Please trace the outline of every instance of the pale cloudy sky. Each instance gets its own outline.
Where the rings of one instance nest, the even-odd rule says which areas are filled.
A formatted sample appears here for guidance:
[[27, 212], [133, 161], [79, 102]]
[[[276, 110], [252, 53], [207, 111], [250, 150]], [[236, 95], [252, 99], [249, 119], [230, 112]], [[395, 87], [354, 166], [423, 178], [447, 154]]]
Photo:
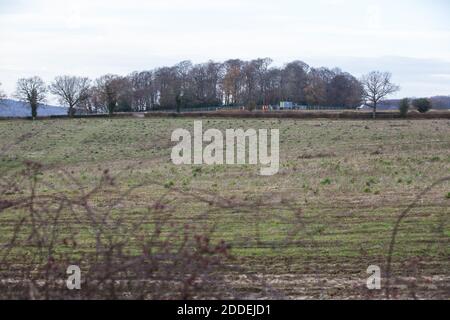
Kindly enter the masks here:
[[413, 96], [450, 95], [450, 0], [318, 0], [312, 1], [290, 0], [148, 0], [78, 0], [74, 1], [48, 0], [0, 0], [0, 80], [8, 94], [13, 93], [17, 78], [40, 74], [47, 82], [59, 74], [85, 75], [94, 78], [105, 73], [127, 74], [135, 70], [144, 70], [166, 65], [172, 65], [182, 60], [192, 60], [195, 64], [210, 59], [221, 61], [231, 58], [251, 59], [259, 57], [272, 57], [276, 66], [297, 58], [313, 66], [339, 67], [358, 76], [373, 70], [392, 71], [395, 80], [403, 89], [397, 96]]

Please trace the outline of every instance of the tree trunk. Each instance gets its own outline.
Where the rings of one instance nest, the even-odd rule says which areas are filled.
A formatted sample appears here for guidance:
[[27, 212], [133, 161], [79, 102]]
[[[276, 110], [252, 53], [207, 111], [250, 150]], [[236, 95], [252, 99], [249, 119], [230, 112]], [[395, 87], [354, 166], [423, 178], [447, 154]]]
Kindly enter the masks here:
[[108, 111], [109, 115], [113, 115], [115, 107], [116, 107], [116, 104], [114, 102], [110, 101], [108, 104]]
[[37, 105], [33, 103], [32, 105], [31, 103], [31, 111], [32, 119], [35, 120], [37, 116]]
[[73, 117], [75, 115], [75, 111], [74, 107], [70, 106], [72, 107], [69, 107], [68, 111], [68, 115], [69, 117]]
[[373, 119], [376, 119], [376, 115], [377, 105], [378, 104], [374, 103], [373, 110]]

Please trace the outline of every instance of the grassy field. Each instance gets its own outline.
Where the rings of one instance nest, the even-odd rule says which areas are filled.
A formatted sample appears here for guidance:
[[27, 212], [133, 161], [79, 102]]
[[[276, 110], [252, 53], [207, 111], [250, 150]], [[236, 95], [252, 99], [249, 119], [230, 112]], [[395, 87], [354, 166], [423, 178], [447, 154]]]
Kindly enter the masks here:
[[[41, 179], [50, 187], [40, 186], [39, 193], [50, 194], [54, 188], [72, 194], [95, 187], [103, 171], [107, 169], [116, 176], [117, 188], [98, 197], [97, 202], [108, 202], [131, 187], [146, 185], [133, 191], [122, 204], [130, 213], [130, 220], [135, 213], [162, 196], [169, 198], [174, 209], [173, 221], [214, 227], [213, 240], [223, 239], [232, 247], [231, 251], [245, 274], [262, 279], [286, 298], [321, 298], [373, 296], [380, 297], [381, 293], [364, 290], [369, 265], [385, 266], [393, 226], [397, 217], [421, 191], [437, 180], [450, 175], [450, 120], [401, 120], [380, 121], [265, 119], [229, 119], [203, 118], [203, 127], [224, 130], [228, 128], [280, 129], [280, 173], [270, 177], [260, 176], [258, 166], [175, 166], [170, 161], [172, 131], [178, 127], [192, 131], [194, 119], [173, 118], [147, 119], [124, 118], [120, 119], [85, 119], [28, 121], [16, 120], [0, 122], [0, 148], [10, 147], [0, 156], [0, 174], [9, 175], [23, 167], [23, 160], [31, 160], [43, 164]], [[450, 212], [450, 183], [444, 183], [434, 188], [424, 196], [401, 223], [393, 258], [395, 273], [403, 277], [404, 283], [399, 284], [400, 295], [408, 296], [410, 288], [415, 286], [419, 297], [448, 296], [449, 281], [450, 227], [448, 220]], [[251, 297], [258, 293], [258, 284], [242, 275], [232, 284]], [[0, 215], [0, 239], [5, 242], [12, 232], [10, 222], [15, 211]], [[220, 206], [208, 211], [208, 205], [195, 197], [208, 194], [209, 199], [226, 199], [233, 202], [233, 207]], [[71, 173], [82, 185], [68, 184], [57, 177], [63, 169]], [[23, 141], [19, 138], [26, 133], [35, 133]]]

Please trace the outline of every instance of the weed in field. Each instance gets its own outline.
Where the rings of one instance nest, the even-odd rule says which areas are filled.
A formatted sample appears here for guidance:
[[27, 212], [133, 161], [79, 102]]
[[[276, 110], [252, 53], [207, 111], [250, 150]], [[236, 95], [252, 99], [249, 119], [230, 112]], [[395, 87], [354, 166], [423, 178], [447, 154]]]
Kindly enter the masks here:
[[371, 177], [370, 177], [366, 183], [367, 188], [368, 187], [372, 187], [370, 186], [377, 184], [377, 182], [375, 178]]
[[431, 158], [430, 161], [433, 162], [437, 162], [441, 161], [441, 158], [439, 156], [435, 156]]
[[202, 167], [196, 166], [198, 167], [194, 167], [192, 170], [192, 175], [193, 177], [197, 177], [198, 175], [202, 173]]
[[172, 188], [175, 184], [172, 180], [168, 181], [164, 184], [164, 186], [167, 190], [168, 189]]

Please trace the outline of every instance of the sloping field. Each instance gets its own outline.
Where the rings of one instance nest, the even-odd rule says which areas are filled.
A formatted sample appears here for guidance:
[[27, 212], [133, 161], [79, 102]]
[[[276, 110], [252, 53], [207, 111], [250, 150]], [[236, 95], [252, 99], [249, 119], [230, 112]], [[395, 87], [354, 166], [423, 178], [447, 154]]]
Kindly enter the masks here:
[[[184, 230], [208, 231], [208, 241], [219, 243], [222, 239], [231, 250], [224, 262], [230, 269], [225, 275], [226, 291], [218, 292], [219, 296], [286, 298], [385, 298], [385, 290], [368, 291], [366, 287], [367, 269], [370, 265], [379, 265], [384, 276], [393, 228], [398, 217], [424, 189], [450, 174], [450, 120], [340, 120], [318, 119], [306, 121], [290, 119], [160, 118], [87, 119], [26, 121], [0, 121], [0, 172], [5, 181], [24, 169], [24, 160], [41, 163], [35, 192], [43, 197], [59, 194], [75, 197], [95, 189], [107, 169], [114, 178], [114, 187], [103, 190], [90, 198], [93, 207], [100, 207], [114, 203], [112, 216], [121, 218], [124, 224], [139, 223], [138, 215], [150, 207], [170, 208], [170, 215], [163, 216], [166, 222], [181, 225]], [[420, 198], [400, 223], [392, 257], [392, 297], [424, 298], [449, 298], [450, 183], [444, 181], [431, 189]], [[259, 167], [250, 165], [176, 166], [170, 162], [172, 131], [178, 127], [193, 131], [193, 120], [203, 120], [203, 129], [214, 128], [224, 131], [229, 128], [280, 129], [280, 172], [267, 178], [259, 175]], [[25, 241], [31, 229], [25, 226], [15, 233], [15, 227], [26, 208], [7, 208], [0, 212], [0, 242], [7, 243], [16, 233], [24, 241], [22, 246], [9, 251], [4, 255], [11, 265], [18, 266], [28, 261], [23, 253], [37, 249]], [[77, 249], [73, 250], [56, 241], [55, 250], [78, 256], [94, 248], [93, 241], [82, 227], [90, 221], [81, 217], [74, 218], [82, 205], [78, 204], [58, 216], [59, 224], [75, 226]], [[139, 236], [125, 228], [115, 228], [114, 236], [132, 238], [128, 244], [131, 249]], [[9, 204], [28, 195], [27, 191], [2, 193], [0, 199]], [[7, 277], [14, 278], [19, 276], [10, 270]], [[22, 187], [27, 188], [27, 181], [21, 181]]]

